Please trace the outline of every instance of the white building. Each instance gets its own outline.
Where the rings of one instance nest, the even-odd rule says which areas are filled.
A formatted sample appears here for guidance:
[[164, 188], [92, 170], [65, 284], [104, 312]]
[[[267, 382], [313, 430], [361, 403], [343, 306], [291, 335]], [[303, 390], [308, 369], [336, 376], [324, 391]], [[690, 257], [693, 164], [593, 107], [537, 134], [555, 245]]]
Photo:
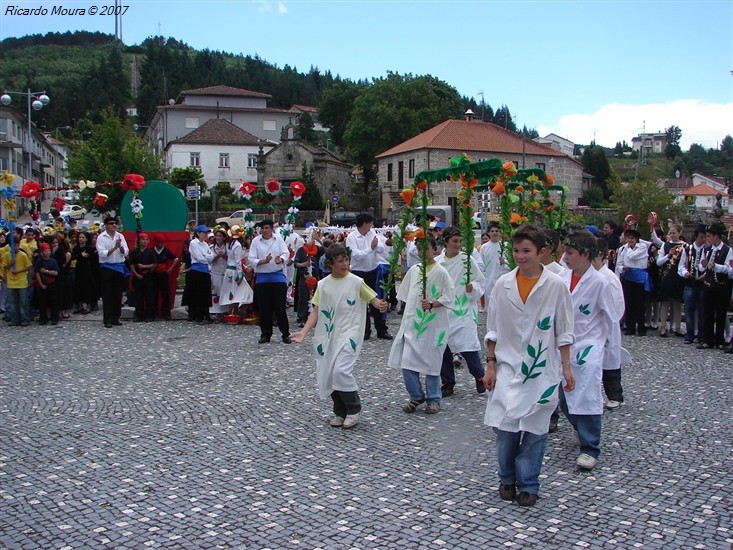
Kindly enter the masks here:
[[544, 137], [535, 138], [535, 142], [545, 145], [547, 145], [565, 154], [570, 157], [574, 157], [575, 143], [556, 134], [551, 133]]
[[199, 168], [202, 172], [208, 188], [214, 187], [217, 183], [227, 182], [236, 190], [243, 181], [257, 182], [257, 158], [260, 151], [268, 152], [272, 146], [226, 120], [213, 118], [186, 135], [169, 143], [165, 150], [166, 165], [169, 169], [193, 167]]

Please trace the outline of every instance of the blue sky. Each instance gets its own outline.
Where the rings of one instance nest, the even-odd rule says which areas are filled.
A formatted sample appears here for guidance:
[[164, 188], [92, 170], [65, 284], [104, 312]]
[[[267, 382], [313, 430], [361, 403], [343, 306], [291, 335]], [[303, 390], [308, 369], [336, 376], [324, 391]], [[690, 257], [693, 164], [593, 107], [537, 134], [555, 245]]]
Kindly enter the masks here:
[[[379, 77], [391, 72], [433, 75], [451, 84], [463, 95], [479, 98], [479, 91], [493, 108], [507, 103], [518, 124], [537, 128], [542, 135], [553, 131], [578, 143], [597, 142], [611, 147], [619, 140], [629, 140], [643, 129], [654, 132], [675, 124], [683, 130], [682, 148], [694, 142], [713, 148], [733, 127], [733, 0], [661, 1], [361, 1], [257, 0], [253, 1], [151, 0], [128, 0], [123, 22], [123, 40], [136, 45], [149, 36], [160, 34], [177, 38], [196, 48], [258, 55], [269, 62], [306, 71], [312, 66], [352, 79]], [[91, 5], [100, 10], [111, 2], [78, 1], [50, 2], [0, 0], [0, 38], [53, 31], [84, 30], [114, 33], [114, 19], [87, 13]], [[48, 15], [12, 15], [7, 6], [47, 8]], [[54, 5], [88, 10], [84, 16], [50, 15]]]

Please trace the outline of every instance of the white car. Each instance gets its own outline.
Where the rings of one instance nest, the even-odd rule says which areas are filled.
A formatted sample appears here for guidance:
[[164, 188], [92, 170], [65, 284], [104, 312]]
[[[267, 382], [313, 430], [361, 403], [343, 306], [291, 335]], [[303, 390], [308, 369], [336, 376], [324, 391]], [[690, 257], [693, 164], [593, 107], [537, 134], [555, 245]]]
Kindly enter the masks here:
[[244, 223], [245, 210], [238, 210], [231, 213], [230, 216], [221, 217], [216, 219], [216, 224], [226, 223], [230, 228], [235, 225], [243, 227]]
[[86, 214], [86, 209], [78, 205], [72, 204], [66, 204], [60, 213], [60, 216], [64, 218], [68, 216], [69, 219], [83, 219]]

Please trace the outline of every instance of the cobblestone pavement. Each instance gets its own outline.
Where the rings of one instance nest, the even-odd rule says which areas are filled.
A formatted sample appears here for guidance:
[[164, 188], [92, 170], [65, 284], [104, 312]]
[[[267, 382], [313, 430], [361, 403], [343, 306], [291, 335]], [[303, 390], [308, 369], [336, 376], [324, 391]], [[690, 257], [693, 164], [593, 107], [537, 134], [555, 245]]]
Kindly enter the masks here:
[[[493, 433], [482, 425], [485, 397], [477, 395], [465, 368], [459, 369], [455, 395], [444, 400], [440, 415], [404, 414], [400, 406], [407, 400], [400, 373], [385, 366], [390, 342], [373, 339], [365, 343], [359, 372], [364, 410], [357, 428], [347, 431], [327, 426], [331, 403], [316, 398], [311, 345], [257, 344], [258, 327], [198, 326], [183, 321], [102, 328], [101, 323], [74, 318], [55, 327], [0, 328], [3, 347], [0, 388], [0, 546], [6, 548], [180, 548], [485, 548], [498, 546], [581, 547], [617, 546], [728, 548], [733, 544], [732, 361], [719, 351], [698, 351], [676, 338], [624, 337], [636, 361], [624, 371], [625, 406], [604, 416], [602, 454], [595, 471], [577, 472], [571, 431], [566, 420], [550, 437], [543, 469], [541, 499], [528, 510], [499, 500]], [[395, 334], [399, 317], [390, 321]]]

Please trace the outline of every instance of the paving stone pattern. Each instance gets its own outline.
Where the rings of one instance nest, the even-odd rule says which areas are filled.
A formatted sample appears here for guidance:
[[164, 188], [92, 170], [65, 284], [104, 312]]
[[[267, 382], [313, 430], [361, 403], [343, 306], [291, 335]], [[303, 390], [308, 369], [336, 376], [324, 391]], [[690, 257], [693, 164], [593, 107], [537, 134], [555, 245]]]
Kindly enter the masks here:
[[[364, 408], [358, 427], [347, 431], [327, 426], [331, 402], [317, 399], [311, 343], [287, 346], [274, 337], [272, 344], [258, 345], [258, 327], [199, 326], [183, 321], [132, 324], [105, 330], [99, 321], [74, 318], [55, 327], [0, 328], [3, 343], [0, 388], [0, 548], [485, 548], [503, 546], [569, 547], [730, 548], [733, 543], [733, 425], [731, 421], [732, 362], [719, 351], [698, 351], [676, 338], [624, 337], [636, 361], [624, 371], [625, 406], [604, 415], [602, 454], [594, 472], [577, 472], [571, 428], [563, 418], [558, 432], [550, 436], [543, 468], [541, 496], [535, 508], [527, 509], [499, 500], [493, 432], [482, 424], [486, 398], [477, 394], [465, 368], [458, 369], [456, 391], [438, 415], [406, 414], [400, 409], [407, 399], [400, 372], [385, 367], [390, 342], [373, 339], [365, 343], [358, 371]], [[400, 317], [389, 320], [395, 334]]]

